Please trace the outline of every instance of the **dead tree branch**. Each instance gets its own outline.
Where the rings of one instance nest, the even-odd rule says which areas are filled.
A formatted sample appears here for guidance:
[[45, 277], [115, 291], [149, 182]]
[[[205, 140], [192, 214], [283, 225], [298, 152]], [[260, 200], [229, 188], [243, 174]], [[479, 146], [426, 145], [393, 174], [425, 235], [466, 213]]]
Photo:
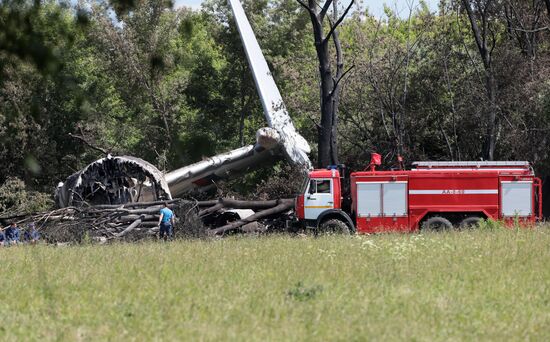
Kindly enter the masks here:
[[95, 145], [90, 142], [84, 137], [82, 136], [69, 133], [69, 136], [84, 143], [87, 146], [94, 150], [101, 152], [102, 154], [107, 155], [109, 154], [109, 151]]

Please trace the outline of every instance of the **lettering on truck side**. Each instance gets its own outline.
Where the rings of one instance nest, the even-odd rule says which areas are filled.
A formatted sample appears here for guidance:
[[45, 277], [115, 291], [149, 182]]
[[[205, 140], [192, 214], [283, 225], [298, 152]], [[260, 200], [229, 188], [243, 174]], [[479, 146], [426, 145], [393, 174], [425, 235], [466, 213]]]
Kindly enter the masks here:
[[460, 194], [465, 194], [465, 190], [443, 190], [442, 194], [449, 194], [453, 195]]
[[479, 195], [494, 194], [498, 194], [498, 190], [496, 189], [456, 189], [442, 189], [440, 190], [409, 190], [409, 195]]

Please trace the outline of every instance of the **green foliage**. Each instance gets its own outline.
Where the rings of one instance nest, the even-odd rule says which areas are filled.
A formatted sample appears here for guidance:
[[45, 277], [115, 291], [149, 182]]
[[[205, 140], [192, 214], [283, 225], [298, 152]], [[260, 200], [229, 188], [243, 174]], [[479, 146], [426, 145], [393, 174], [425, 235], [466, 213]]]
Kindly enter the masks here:
[[292, 198], [302, 191], [304, 180], [303, 171], [297, 168], [292, 167], [286, 163], [281, 163], [274, 166], [269, 175], [264, 176], [257, 185], [256, 189], [253, 192], [255, 199], [265, 199], [263, 200], [278, 198]]
[[46, 194], [28, 190], [24, 182], [17, 178], [8, 178], [0, 187], [0, 216], [11, 216], [48, 210], [52, 208], [54, 203], [51, 194]]
[[[0, 51], [9, 56], [13, 56], [33, 63], [40, 72], [46, 75], [52, 75], [58, 72], [61, 67], [59, 56], [59, 47], [52, 43], [52, 37], [64, 39], [73, 39], [73, 33], [67, 25], [67, 6], [50, 0], [43, 3], [39, 1], [10, 0], [0, 3], [0, 47]], [[85, 24], [85, 18], [79, 14], [75, 19], [78, 24]], [[6, 61], [1, 61], [0, 66], [0, 72], [4, 68]], [[43, 25], [46, 21], [50, 26], [45, 31]]]
[[486, 219], [488, 220], [482, 220], [478, 223], [476, 228], [478, 228], [483, 231], [492, 231], [497, 230], [506, 229], [503, 223], [490, 219]]

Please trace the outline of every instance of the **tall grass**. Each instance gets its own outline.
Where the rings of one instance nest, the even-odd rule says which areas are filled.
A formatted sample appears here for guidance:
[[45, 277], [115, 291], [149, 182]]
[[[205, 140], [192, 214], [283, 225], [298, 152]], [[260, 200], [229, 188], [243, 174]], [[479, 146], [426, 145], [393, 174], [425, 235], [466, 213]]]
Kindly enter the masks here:
[[542, 228], [531, 230], [478, 230], [459, 232], [401, 235], [397, 234], [350, 237], [295, 238], [286, 236], [254, 238], [249, 237], [207, 241], [187, 241], [168, 243], [123, 244], [108, 246], [56, 247], [46, 246], [5, 248], [0, 250], [2, 270], [0, 300], [0, 337], [4, 340], [36, 339], [57, 340], [152, 340], [371, 340], [550, 340], [550, 229]]

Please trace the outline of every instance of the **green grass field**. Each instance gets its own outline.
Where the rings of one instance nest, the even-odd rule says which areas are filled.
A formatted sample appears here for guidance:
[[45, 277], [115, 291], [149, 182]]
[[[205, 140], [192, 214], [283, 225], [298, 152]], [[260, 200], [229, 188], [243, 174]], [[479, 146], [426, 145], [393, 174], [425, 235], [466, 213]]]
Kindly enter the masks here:
[[496, 340], [550, 340], [550, 228], [534, 230], [486, 230], [425, 234], [306, 238], [285, 236], [228, 238], [223, 240], [65, 247], [41, 246], [0, 248], [2, 267], [0, 302], [0, 339], [5, 340], [272, 340], [353, 340]]

